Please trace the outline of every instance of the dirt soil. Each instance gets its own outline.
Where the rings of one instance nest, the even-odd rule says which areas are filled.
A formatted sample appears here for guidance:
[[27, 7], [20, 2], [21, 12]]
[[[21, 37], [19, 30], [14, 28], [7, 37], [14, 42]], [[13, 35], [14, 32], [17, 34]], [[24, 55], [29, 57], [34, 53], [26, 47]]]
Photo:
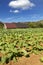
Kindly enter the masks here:
[[6, 65], [43, 65], [42, 61], [41, 63], [40, 61], [40, 57], [43, 56], [43, 53], [39, 55], [31, 54], [33, 55], [29, 55], [31, 56], [27, 58], [25, 57], [20, 58], [19, 57], [18, 62], [14, 63], [15, 62], [11, 61], [7, 64], [3, 64]]

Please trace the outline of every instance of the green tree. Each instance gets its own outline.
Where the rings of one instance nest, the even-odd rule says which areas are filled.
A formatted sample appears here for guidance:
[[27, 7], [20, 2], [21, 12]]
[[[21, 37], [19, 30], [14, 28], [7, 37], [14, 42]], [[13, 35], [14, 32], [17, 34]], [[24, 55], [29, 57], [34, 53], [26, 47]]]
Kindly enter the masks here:
[[4, 26], [4, 25], [0, 20], [0, 28], [3, 28]]

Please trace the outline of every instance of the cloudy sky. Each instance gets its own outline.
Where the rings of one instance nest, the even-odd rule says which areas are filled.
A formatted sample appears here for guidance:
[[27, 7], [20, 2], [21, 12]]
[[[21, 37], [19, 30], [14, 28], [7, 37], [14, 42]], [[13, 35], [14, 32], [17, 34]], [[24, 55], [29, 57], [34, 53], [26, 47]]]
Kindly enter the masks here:
[[19, 22], [32, 21], [43, 20], [43, 0], [0, 0], [0, 21], [7, 22]]

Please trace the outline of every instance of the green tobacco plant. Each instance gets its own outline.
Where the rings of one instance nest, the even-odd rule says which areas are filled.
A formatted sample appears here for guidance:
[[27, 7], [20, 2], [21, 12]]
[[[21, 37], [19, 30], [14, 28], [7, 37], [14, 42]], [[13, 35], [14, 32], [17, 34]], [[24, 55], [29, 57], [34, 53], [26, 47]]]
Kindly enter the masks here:
[[[40, 29], [38, 28], [32, 29], [34, 28], [28, 28], [30, 29], [26, 28], [28, 29], [6, 29], [0, 30], [0, 53], [2, 56], [0, 58], [0, 63], [4, 63], [2, 64], [7, 63], [8, 63], [12, 60], [15, 62], [18, 60], [16, 59], [23, 56], [28, 57], [30, 56], [30, 54], [34, 53], [35, 54], [39, 54], [43, 52], [43, 30], [41, 27]], [[41, 58], [41, 61], [43, 61], [43, 58]]]

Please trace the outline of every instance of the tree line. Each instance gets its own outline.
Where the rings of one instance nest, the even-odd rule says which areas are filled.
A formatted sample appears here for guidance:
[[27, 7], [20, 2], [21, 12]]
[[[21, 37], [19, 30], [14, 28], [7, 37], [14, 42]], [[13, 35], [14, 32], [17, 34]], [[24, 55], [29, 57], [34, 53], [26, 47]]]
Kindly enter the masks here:
[[27, 24], [29, 28], [43, 28], [43, 20], [35, 22], [28, 22]]

